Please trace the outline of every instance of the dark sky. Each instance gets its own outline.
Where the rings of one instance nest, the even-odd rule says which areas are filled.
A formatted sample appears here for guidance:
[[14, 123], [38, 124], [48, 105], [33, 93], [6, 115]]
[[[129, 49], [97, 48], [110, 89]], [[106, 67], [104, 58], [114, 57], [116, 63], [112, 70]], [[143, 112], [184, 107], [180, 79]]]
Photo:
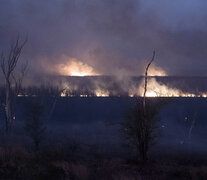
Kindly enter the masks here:
[[150, 59], [152, 55], [152, 51], [155, 49], [157, 53], [155, 64], [162, 68], [170, 75], [207, 76], [207, 0], [94, 0], [0, 0], [0, 49], [5, 50], [18, 33], [23, 37], [28, 36], [28, 42], [22, 57], [28, 59], [31, 65], [30, 70], [35, 73], [44, 72], [54, 67], [59, 64], [63, 64], [72, 59], [91, 65], [98, 74], [132, 75], [139, 75], [143, 73], [144, 67], [147, 63], [146, 59]]

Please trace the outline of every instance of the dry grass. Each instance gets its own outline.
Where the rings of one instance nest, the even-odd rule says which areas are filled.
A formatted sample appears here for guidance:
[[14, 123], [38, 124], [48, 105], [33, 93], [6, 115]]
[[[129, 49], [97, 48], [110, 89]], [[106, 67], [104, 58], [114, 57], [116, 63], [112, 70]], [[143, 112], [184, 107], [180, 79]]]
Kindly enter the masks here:
[[201, 159], [201, 160], [194, 158], [196, 161], [189, 159], [182, 158], [178, 159], [164, 159], [151, 162], [145, 165], [128, 161], [123, 158], [117, 158], [101, 156], [101, 154], [94, 156], [88, 156], [89, 152], [81, 152], [72, 154], [66, 148], [65, 153], [61, 148], [61, 152], [57, 150], [53, 151], [46, 150], [35, 153], [33, 152], [28, 152], [25, 148], [19, 147], [14, 145], [6, 148], [0, 148], [0, 179], [19, 179], [24, 180], [31, 179], [29, 180], [38, 179], [53, 179], [84, 180], [167, 180], [190, 180], [188, 179], [197, 180], [207, 179], [207, 162]]

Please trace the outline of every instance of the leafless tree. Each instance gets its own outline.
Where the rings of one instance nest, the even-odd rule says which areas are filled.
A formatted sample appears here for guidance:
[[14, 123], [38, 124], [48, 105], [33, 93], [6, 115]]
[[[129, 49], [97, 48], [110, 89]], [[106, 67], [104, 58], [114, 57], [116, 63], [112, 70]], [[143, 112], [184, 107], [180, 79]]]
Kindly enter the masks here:
[[25, 64], [23, 64], [20, 70], [19, 75], [14, 74], [16, 75], [13, 74], [15, 73], [12, 73], [12, 77], [14, 81], [14, 92], [15, 96], [18, 96], [22, 89], [22, 85], [23, 81], [28, 69], [28, 61], [26, 61]]
[[146, 103], [148, 102], [146, 97], [147, 89], [148, 71], [151, 64], [154, 60], [155, 56], [155, 52], [154, 50], [153, 55], [151, 60], [147, 65], [145, 70], [144, 85], [144, 91], [143, 98], [137, 98], [136, 108], [132, 108], [132, 109], [128, 114], [127, 112], [126, 120], [123, 125], [124, 125], [124, 131], [127, 136], [127, 138], [131, 140], [131, 144], [134, 145], [138, 152], [143, 163], [146, 163], [148, 159], [148, 153], [150, 144], [152, 143], [155, 136], [154, 129], [155, 131], [155, 117], [157, 114], [159, 109], [159, 105], [151, 103]]
[[143, 101], [143, 107], [145, 112], [146, 110], [145, 109], [147, 108], [145, 107], [146, 105], [146, 99], [147, 87], [148, 83], [147, 85], [148, 81], [148, 71], [150, 66], [154, 60], [155, 56], [155, 51], [153, 51], [153, 55], [151, 60], [146, 67], [145, 72], [145, 79], [144, 86]]
[[145, 70], [145, 79], [144, 86], [143, 103], [143, 118], [141, 122], [140, 123], [140, 127], [139, 132], [140, 130], [139, 140], [140, 138], [139, 147], [141, 156], [143, 161], [147, 161], [148, 157], [148, 152], [150, 140], [151, 139], [150, 136], [152, 135], [150, 135], [152, 128], [152, 123], [150, 118], [153, 118], [146, 113], [151, 113], [145, 108], [147, 108], [146, 103], [146, 98], [148, 78], [148, 71], [151, 64], [154, 60], [155, 56], [155, 51], [153, 51], [153, 55], [151, 60], [148, 64]]
[[[22, 80], [26, 70], [26, 65], [23, 69], [22, 67], [21, 77], [20, 77], [17, 79], [14, 74], [14, 72], [16, 68], [20, 58], [23, 48], [25, 45], [27, 41], [27, 40], [20, 42], [19, 36], [18, 36], [15, 42], [11, 43], [10, 51], [9, 52], [8, 56], [4, 56], [6, 55], [2, 52], [1, 57], [1, 68], [4, 76], [5, 82], [5, 91], [6, 89], [5, 97], [5, 101], [6, 121], [6, 132], [7, 134], [10, 130], [14, 120], [13, 111], [12, 113], [13, 94], [17, 95], [17, 93], [19, 90], [21, 86]], [[13, 86], [12, 88], [14, 82], [15, 86], [15, 93], [13, 88]]]

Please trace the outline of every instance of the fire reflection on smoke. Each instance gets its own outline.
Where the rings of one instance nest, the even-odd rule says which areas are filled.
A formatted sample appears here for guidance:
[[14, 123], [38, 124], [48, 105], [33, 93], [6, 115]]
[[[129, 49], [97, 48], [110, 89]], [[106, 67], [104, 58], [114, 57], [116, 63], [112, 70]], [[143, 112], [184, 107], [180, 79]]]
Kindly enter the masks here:
[[[148, 86], [146, 96], [149, 97], [207, 97], [207, 93], [200, 93], [196, 94], [192, 93], [188, 93], [182, 92], [182, 91], [175, 88], [171, 88], [166, 85], [160, 83], [155, 80], [157, 79], [152, 78], [148, 80]], [[140, 86], [138, 90], [138, 96], [142, 96], [142, 95], [144, 91], [143, 85], [144, 81]]]
[[[144, 77], [131, 77], [99, 76], [93, 76], [95, 75], [99, 75], [92, 67], [76, 59], [66, 58], [63, 64], [56, 65], [54, 69], [50, 68], [51, 72], [58, 72], [59, 74], [65, 76], [53, 76], [51, 82], [51, 78], [46, 79], [43, 86], [46, 88], [41, 90], [41, 85], [27, 89], [19, 93], [18, 97], [25, 96], [38, 96], [42, 93], [47, 94], [51, 94], [51, 96], [56, 96], [57, 94], [62, 97], [72, 97], [76, 96], [83, 97], [102, 97], [117, 96], [115, 97], [125, 96], [132, 97], [143, 96], [144, 88]], [[146, 96], [149, 97], [207, 97], [207, 88], [203, 87], [207, 79], [199, 84], [198, 82], [199, 87], [193, 86], [201, 79], [197, 80], [193, 80], [193, 83], [187, 83], [185, 78], [180, 81], [179, 82], [180, 78], [174, 77], [177, 82], [171, 83], [172, 77], [169, 82], [167, 73], [162, 69], [154, 65], [150, 66], [149, 73]], [[52, 90], [53, 89], [54, 94], [46, 90], [47, 88]], [[72, 76], [89, 76], [87, 77], [70, 77]], [[181, 83], [185, 86], [180, 86]], [[201, 87], [201, 92], [198, 88]], [[186, 86], [184, 85], [189, 84]]]
[[161, 68], [153, 64], [150, 66], [148, 73], [148, 76], [167, 76], [167, 73]]
[[[170, 87], [169, 87], [165, 84], [163, 84], [159, 82], [154, 78], [150, 77], [148, 80], [148, 83], [146, 96], [149, 97], [207, 97], [207, 93], [195, 93], [183, 92], [182, 90]], [[107, 97], [111, 96], [112, 92], [111, 94], [110, 89], [107, 90], [107, 88], [101, 89], [101, 87], [95, 88], [97, 89], [92, 89], [84, 91], [79, 91], [78, 88], [71, 90], [73, 89], [69, 87], [71, 86], [65, 84], [64, 87], [65, 91], [61, 92], [61, 96], [64, 97], [66, 96], [71, 97], [77, 96], [84, 97]], [[128, 92], [129, 93], [125, 93], [130, 97], [135, 97], [142, 96], [144, 91], [143, 85], [144, 81], [141, 83], [136, 87], [135, 86], [129, 87]], [[119, 94], [119, 90], [117, 88], [117, 93], [113, 94], [113, 96], [117, 96], [118, 97], [123, 95], [124, 94]]]
[[58, 73], [62, 75], [69, 76], [86, 76], [99, 75], [98, 73], [94, 72], [93, 68], [90, 66], [80, 61], [78, 61], [74, 59], [71, 60], [63, 64], [59, 64], [57, 70], [58, 68]]

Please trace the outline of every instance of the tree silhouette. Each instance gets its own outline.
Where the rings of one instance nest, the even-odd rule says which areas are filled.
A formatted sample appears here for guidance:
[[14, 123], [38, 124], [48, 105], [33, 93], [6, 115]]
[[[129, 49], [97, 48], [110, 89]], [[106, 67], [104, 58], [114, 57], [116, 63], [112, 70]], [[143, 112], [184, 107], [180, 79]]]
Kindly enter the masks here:
[[[22, 52], [22, 50], [25, 45], [27, 41], [27, 40], [21, 43], [18, 36], [15, 42], [11, 43], [11, 47], [8, 56], [4, 56], [6, 55], [2, 52], [0, 59], [1, 61], [1, 68], [4, 76], [5, 82], [5, 91], [6, 89], [5, 97], [5, 101], [6, 121], [6, 127], [5, 129], [7, 134], [11, 129], [12, 125], [15, 118], [12, 108], [13, 104], [14, 96], [16, 96], [21, 87], [22, 80], [25, 74], [26, 68], [27, 70], [27, 65], [22, 68], [20, 77], [17, 78], [17, 75], [14, 75], [14, 72], [16, 68], [19, 61], [20, 56]], [[15, 89], [12, 88], [12, 85], [15, 84]]]
[[43, 107], [40, 103], [36, 102], [38, 103], [32, 103], [28, 108], [26, 112], [25, 126], [24, 127], [27, 135], [33, 140], [34, 144], [34, 150], [37, 151], [39, 150], [39, 147], [40, 143], [42, 140], [43, 139], [46, 128], [44, 125], [43, 120]]

